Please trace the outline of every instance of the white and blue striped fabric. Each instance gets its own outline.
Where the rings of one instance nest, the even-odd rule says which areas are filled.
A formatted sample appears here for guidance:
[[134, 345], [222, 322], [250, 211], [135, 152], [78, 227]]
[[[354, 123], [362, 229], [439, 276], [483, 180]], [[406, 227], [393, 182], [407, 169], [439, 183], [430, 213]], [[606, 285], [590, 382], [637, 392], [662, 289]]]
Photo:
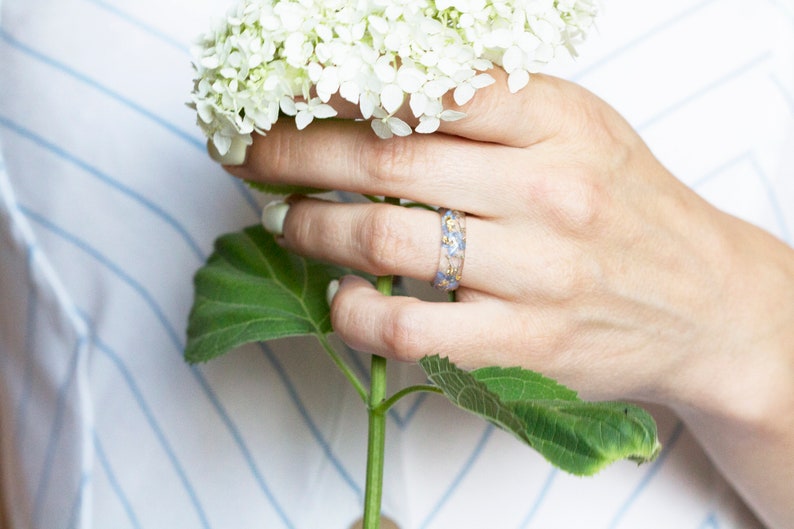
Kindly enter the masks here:
[[[356, 395], [312, 342], [302, 340], [248, 347], [195, 369], [183, 363], [184, 329], [192, 295], [191, 276], [207, 256], [217, 235], [257, 222], [262, 197], [255, 196], [210, 161], [190, 110], [184, 104], [191, 87], [190, 42], [225, 10], [225, 0], [0, 0], [0, 468], [4, 529], [249, 529], [346, 529], [360, 514], [364, 471], [365, 417]], [[665, 165], [707, 199], [791, 242], [794, 231], [794, 6], [790, 0], [670, 0], [663, 2], [609, 0], [594, 34], [577, 61], [553, 69], [600, 94], [631, 121]], [[621, 462], [591, 479], [572, 478], [557, 472], [506, 434], [458, 411], [439, 398], [419, 396], [404, 403], [390, 416], [384, 508], [404, 529], [623, 529], [633, 528], [718, 529], [758, 527], [683, 426], [665, 410], [655, 410], [666, 449], [656, 462], [640, 467]], [[421, 378], [415, 367], [391, 364], [392, 387]], [[350, 352], [350, 361], [363, 369], [366, 360]]]

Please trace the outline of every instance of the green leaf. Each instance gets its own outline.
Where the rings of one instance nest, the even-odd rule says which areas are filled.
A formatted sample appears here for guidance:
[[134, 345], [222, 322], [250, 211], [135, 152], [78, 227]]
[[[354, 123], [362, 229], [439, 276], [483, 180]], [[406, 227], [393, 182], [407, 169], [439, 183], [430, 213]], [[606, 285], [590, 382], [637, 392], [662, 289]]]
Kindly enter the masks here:
[[260, 226], [252, 226], [242, 231], [220, 237], [215, 244], [215, 250], [206, 263], [196, 274], [194, 279], [195, 293], [187, 331], [188, 339], [185, 355], [186, 360], [193, 363], [206, 361], [246, 343], [292, 336], [325, 334], [331, 331], [329, 311], [325, 295], [328, 282], [344, 273], [342, 269], [294, 256], [276, 244], [274, 238]]
[[458, 368], [446, 358], [431, 356], [420, 360], [420, 365], [432, 383], [437, 385], [454, 404], [487, 420], [512, 434], [535, 449], [550, 462], [563, 470], [576, 475], [592, 475], [615, 461], [629, 459], [642, 463], [653, 460], [661, 449], [654, 420], [645, 410], [634, 405], [617, 402], [587, 402], [578, 398], [575, 392], [540, 374], [519, 368], [490, 367], [468, 372]]

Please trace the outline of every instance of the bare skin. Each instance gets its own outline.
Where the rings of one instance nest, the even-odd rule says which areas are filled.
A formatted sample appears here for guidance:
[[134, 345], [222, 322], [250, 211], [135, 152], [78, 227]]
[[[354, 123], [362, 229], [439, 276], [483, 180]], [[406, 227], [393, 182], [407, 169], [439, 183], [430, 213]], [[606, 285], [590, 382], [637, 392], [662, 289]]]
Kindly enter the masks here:
[[[462, 109], [469, 117], [442, 126], [440, 133], [380, 141], [363, 122], [316, 122], [299, 133], [292, 124], [279, 122], [266, 137], [256, 137], [243, 165], [226, 168], [238, 177], [256, 181], [302, 185], [399, 197], [467, 212], [467, 254], [457, 304], [438, 304], [406, 297], [383, 297], [361, 278], [345, 277], [331, 305], [334, 331], [353, 348], [409, 362], [431, 353], [443, 354], [462, 366], [519, 365], [546, 373], [593, 399], [634, 399], [671, 406], [683, 418], [727, 478], [766, 524], [777, 529], [794, 527], [794, 326], [794, 250], [764, 231], [715, 209], [669, 173], [622, 117], [601, 100], [577, 85], [539, 74], [517, 95], [508, 94], [502, 72], [494, 71], [497, 83], [482, 91]], [[395, 274], [430, 281], [437, 269], [440, 229], [437, 213], [380, 204], [338, 204], [299, 197], [293, 198], [283, 226], [283, 244], [297, 253], [379, 274]]]

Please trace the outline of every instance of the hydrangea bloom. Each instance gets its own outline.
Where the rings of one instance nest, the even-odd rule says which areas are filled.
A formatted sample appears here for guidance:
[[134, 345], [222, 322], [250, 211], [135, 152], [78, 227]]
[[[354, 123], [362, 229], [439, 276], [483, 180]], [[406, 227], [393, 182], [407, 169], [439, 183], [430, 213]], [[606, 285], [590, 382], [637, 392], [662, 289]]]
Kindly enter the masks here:
[[508, 86], [513, 93], [526, 86], [530, 74], [555, 57], [563, 47], [572, 52], [573, 46], [591, 26], [596, 12], [595, 0], [244, 0], [231, 8], [226, 17], [201, 39], [195, 51], [194, 65], [197, 75], [190, 104], [198, 113], [198, 123], [221, 155], [227, 152], [234, 137], [250, 144], [253, 131], [264, 135], [282, 114], [293, 116], [299, 129], [306, 127], [314, 118], [325, 118], [337, 115], [329, 102], [336, 95], [358, 106], [364, 119], [370, 119], [375, 132], [382, 138], [409, 135], [413, 129], [394, 114], [407, 102], [418, 123], [415, 132], [433, 133], [442, 121], [462, 118], [463, 113], [443, 108], [442, 97], [451, 90], [456, 104], [463, 105], [479, 90], [495, 81], [486, 71], [498, 64], [508, 73]]

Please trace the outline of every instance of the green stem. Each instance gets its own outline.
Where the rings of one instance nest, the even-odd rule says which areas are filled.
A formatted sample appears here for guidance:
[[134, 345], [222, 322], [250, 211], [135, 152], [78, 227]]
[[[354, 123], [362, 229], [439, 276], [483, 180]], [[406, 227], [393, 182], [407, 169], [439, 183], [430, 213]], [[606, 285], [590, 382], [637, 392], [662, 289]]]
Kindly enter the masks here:
[[318, 334], [317, 337], [322, 346], [332, 360], [342, 372], [352, 385], [359, 395], [365, 404], [369, 404], [369, 398], [368, 393], [364, 385], [344, 360], [340, 356], [330, 343], [326, 335], [322, 334]]
[[[386, 410], [380, 408], [386, 397], [386, 389], [387, 381], [386, 372], [387, 362], [385, 358], [373, 354], [371, 361], [371, 382], [368, 407], [368, 443], [363, 522], [363, 529], [379, 529], [380, 525], [385, 448]], [[382, 276], [377, 279], [377, 290], [384, 295], [391, 295], [393, 276]]]
[[413, 385], [405, 388], [399, 391], [387, 400], [384, 401], [378, 406], [377, 411], [385, 413], [402, 398], [410, 394], [417, 392], [427, 392], [439, 394], [443, 394], [443, 390], [437, 386], [431, 385]]
[[[363, 529], [379, 529], [380, 525], [383, 484], [383, 473], [385, 454], [386, 420], [386, 413], [388, 408], [381, 408], [382, 404], [386, 398], [387, 374], [386, 370], [387, 362], [385, 358], [373, 354], [371, 361], [371, 381], [368, 405], [368, 417], [369, 421], [367, 463], [363, 523]], [[388, 296], [392, 296], [393, 279], [392, 275], [377, 277], [376, 289], [382, 294]], [[394, 205], [400, 205], [400, 199], [385, 196], [383, 202]]]

